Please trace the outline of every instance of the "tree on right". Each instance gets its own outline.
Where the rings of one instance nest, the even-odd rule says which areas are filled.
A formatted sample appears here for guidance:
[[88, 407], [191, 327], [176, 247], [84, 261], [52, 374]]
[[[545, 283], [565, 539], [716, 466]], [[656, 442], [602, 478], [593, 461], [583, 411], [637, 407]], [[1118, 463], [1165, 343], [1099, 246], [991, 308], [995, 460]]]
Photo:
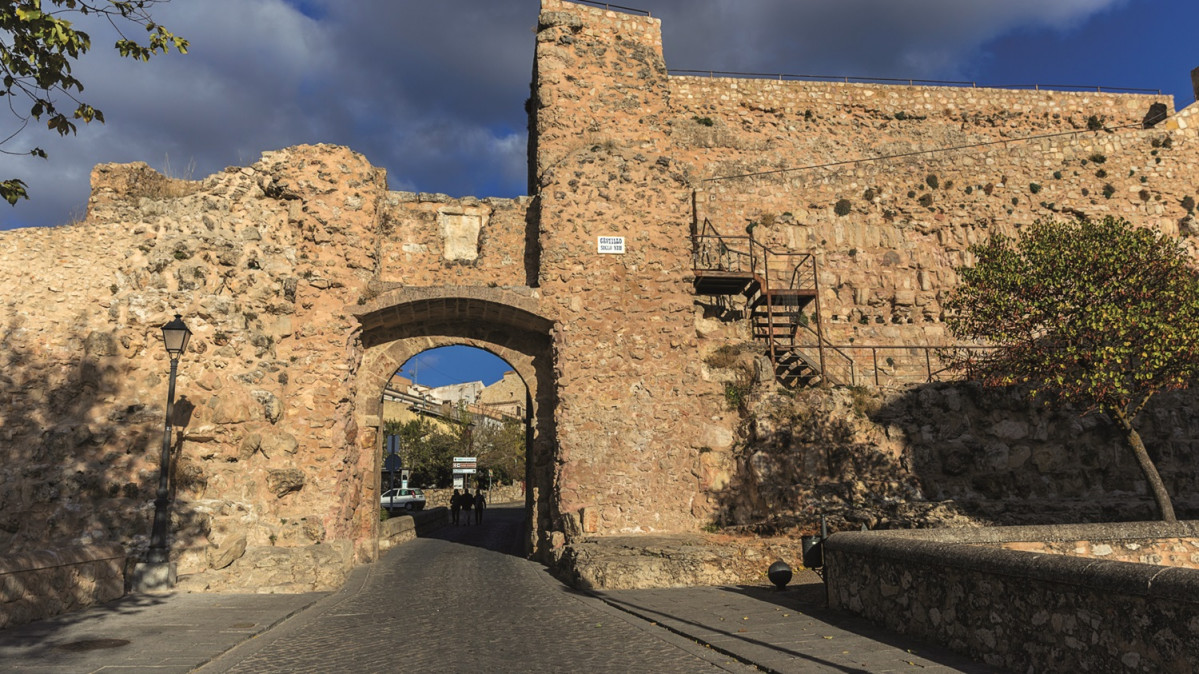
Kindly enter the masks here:
[[1171, 499], [1137, 429], [1137, 417], [1155, 394], [1189, 387], [1199, 373], [1199, 272], [1179, 239], [1108, 216], [1102, 220], [1038, 221], [1013, 237], [997, 234], [986, 243], [970, 247], [975, 263], [956, 268], [960, 282], [946, 302], [948, 325], [958, 339], [994, 345], [994, 349], [971, 352], [964, 365], [986, 386], [1019, 386], [1034, 398], [1050, 403], [1071, 404], [1086, 413], [1106, 413], [1121, 430], [1147, 481], [1163, 521], [1177, 521]]

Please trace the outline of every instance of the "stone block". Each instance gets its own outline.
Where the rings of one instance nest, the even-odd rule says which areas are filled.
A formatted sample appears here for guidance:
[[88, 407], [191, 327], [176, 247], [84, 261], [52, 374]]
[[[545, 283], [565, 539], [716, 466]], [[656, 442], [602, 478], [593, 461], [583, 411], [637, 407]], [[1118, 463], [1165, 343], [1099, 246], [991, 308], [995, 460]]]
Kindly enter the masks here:
[[143, 562], [135, 565], [130, 584], [132, 591], [142, 593], [165, 593], [173, 590], [177, 581], [176, 565], [172, 562], [160, 563], [151, 563]]

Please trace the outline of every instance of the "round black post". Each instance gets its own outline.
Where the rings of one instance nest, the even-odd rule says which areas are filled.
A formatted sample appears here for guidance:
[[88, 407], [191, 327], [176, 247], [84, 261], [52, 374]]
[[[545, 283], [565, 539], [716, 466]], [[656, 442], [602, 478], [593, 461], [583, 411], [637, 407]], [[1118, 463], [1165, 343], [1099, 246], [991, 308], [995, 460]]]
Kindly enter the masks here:
[[155, 507], [150, 546], [147, 561], [151, 563], [165, 563], [169, 561], [169, 554], [167, 542], [167, 532], [169, 520], [168, 503], [169, 490], [168, 486], [172, 431], [172, 420], [178, 359], [176, 355], [170, 359], [170, 372], [165, 424], [163, 441], [161, 453], [159, 482], [155, 502]]

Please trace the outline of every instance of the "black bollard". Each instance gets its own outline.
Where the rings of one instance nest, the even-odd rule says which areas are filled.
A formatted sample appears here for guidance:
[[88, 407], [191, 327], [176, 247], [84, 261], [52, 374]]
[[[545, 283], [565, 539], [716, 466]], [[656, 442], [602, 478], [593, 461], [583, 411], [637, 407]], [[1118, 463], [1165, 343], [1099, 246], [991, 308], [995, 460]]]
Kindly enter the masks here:
[[792, 570], [790, 566], [781, 560], [772, 564], [768, 570], [768, 577], [771, 582], [776, 585], [778, 590], [783, 590], [792, 578]]

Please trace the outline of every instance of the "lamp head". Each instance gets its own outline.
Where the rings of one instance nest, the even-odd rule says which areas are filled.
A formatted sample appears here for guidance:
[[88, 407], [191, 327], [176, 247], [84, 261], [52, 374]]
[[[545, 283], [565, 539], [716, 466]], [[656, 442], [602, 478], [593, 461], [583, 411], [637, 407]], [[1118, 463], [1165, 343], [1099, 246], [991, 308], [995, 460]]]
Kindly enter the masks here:
[[183, 322], [180, 314], [176, 314], [173, 320], [162, 326], [163, 339], [165, 347], [169, 355], [172, 360], [178, 359], [186, 350], [191, 334], [191, 332]]

